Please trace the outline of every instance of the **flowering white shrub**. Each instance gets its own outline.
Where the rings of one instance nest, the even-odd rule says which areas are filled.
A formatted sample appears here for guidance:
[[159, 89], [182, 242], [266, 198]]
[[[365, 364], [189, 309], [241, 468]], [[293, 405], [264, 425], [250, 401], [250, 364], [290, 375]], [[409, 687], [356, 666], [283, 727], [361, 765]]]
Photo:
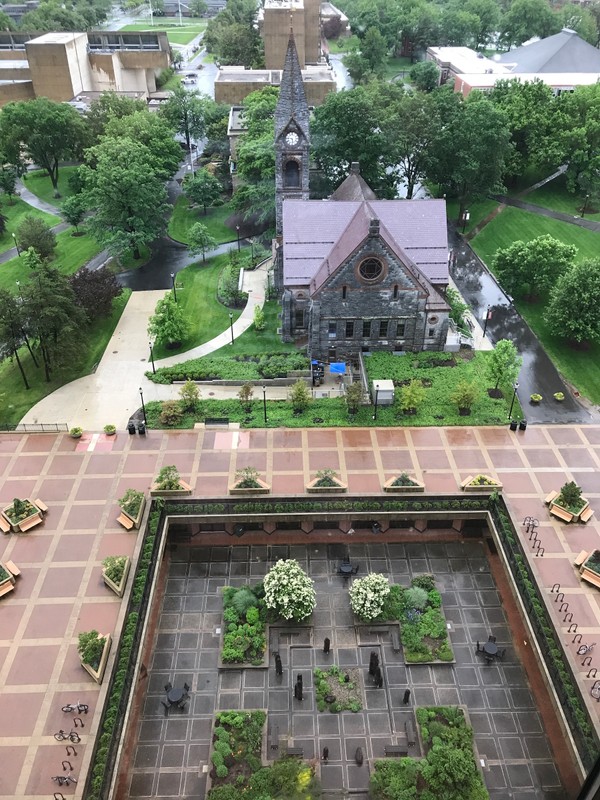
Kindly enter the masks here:
[[313, 582], [307, 575], [296, 560], [279, 560], [264, 577], [265, 601], [267, 608], [274, 609], [283, 619], [300, 621], [310, 616], [316, 604], [316, 596]]
[[353, 612], [362, 619], [369, 621], [375, 619], [380, 616], [383, 610], [384, 599], [390, 593], [390, 587], [388, 579], [383, 575], [375, 573], [371, 573], [361, 579], [356, 579], [349, 590], [350, 604]]

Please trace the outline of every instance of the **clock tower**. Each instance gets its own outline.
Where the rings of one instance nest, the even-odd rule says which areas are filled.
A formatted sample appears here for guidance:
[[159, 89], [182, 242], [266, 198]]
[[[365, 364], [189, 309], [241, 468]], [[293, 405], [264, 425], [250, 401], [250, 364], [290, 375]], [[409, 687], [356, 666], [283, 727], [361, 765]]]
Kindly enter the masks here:
[[309, 199], [309, 114], [293, 32], [290, 34], [281, 80], [279, 97], [275, 113], [275, 145], [276, 163], [275, 167], [276, 209], [276, 233], [279, 237], [282, 232], [282, 218], [283, 202], [285, 198]]

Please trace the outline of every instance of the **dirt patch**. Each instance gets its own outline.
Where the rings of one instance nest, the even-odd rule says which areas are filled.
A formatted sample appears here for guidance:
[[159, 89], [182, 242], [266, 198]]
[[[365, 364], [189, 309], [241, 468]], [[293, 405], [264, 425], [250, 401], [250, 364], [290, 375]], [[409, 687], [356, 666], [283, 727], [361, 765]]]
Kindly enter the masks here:
[[320, 711], [329, 710], [333, 712], [348, 710], [358, 712], [362, 707], [361, 673], [358, 668], [343, 669], [334, 666], [325, 671], [315, 669], [315, 683], [317, 698], [317, 704]]

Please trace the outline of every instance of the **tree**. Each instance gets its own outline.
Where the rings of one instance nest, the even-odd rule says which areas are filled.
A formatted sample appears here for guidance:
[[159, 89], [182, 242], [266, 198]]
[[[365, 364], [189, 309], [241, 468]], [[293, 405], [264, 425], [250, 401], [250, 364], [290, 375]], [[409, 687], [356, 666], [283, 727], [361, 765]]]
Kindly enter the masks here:
[[292, 386], [288, 394], [288, 398], [295, 414], [300, 414], [304, 412], [312, 401], [312, 395], [305, 381], [303, 380], [297, 380]]
[[194, 412], [197, 410], [200, 400], [200, 392], [199, 388], [195, 382], [191, 380], [187, 380], [182, 386], [179, 391], [179, 395], [181, 400], [181, 404], [183, 412]]
[[258, 305], [254, 307], [253, 318], [253, 323], [255, 331], [260, 331], [264, 330], [265, 326], [265, 315], [263, 309]]
[[88, 156], [95, 164], [95, 170], [86, 165], [82, 169], [86, 185], [85, 202], [93, 212], [88, 223], [88, 228], [99, 242], [116, 256], [131, 250], [136, 259], [141, 258], [140, 247], [149, 244], [164, 232], [166, 225], [165, 216], [168, 208], [166, 191], [162, 179], [152, 171], [153, 157], [146, 146], [127, 138], [116, 139], [105, 138], [101, 143], [88, 151]]
[[490, 392], [490, 396], [501, 397], [502, 393], [498, 388], [501, 382], [508, 384], [513, 384], [517, 379], [522, 363], [522, 359], [518, 354], [517, 348], [512, 341], [505, 339], [501, 339], [496, 344], [491, 354], [489, 355], [486, 366], [487, 375], [494, 384], [494, 390]]
[[253, 398], [254, 392], [254, 386], [250, 383], [244, 383], [240, 388], [237, 395], [244, 410], [247, 414], [251, 408], [251, 402]]
[[8, 197], [8, 204], [13, 206], [14, 202], [12, 198], [15, 194], [16, 190], [17, 172], [14, 166], [8, 165], [4, 166], [0, 166], [0, 188]]
[[186, 336], [188, 331], [188, 327], [182, 307], [175, 300], [170, 292], [165, 297], [158, 301], [154, 315], [149, 319], [148, 332], [155, 342], [159, 343], [163, 343], [168, 347], [174, 347], [179, 346], [181, 342]]
[[546, 0], [514, 0], [504, 18], [501, 33], [501, 40], [507, 49], [520, 45], [527, 40], [535, 36], [544, 38], [558, 32], [560, 25], [558, 18], [552, 11]]
[[450, 400], [458, 406], [459, 412], [465, 412], [469, 414], [472, 407], [478, 397], [478, 390], [476, 384], [463, 380], [456, 385], [454, 390], [450, 395]]
[[446, 291], [446, 300], [450, 308], [450, 317], [459, 329], [466, 329], [465, 316], [469, 309], [469, 306], [464, 301], [459, 291], [451, 286], [450, 285]]
[[0, 289], [0, 348], [14, 358], [22, 377], [26, 390], [30, 389], [29, 383], [19, 356], [19, 349], [23, 343], [22, 326], [22, 312], [21, 305], [13, 294], [4, 289]]
[[68, 223], [74, 226], [76, 232], [86, 213], [86, 209], [83, 197], [80, 193], [66, 198], [63, 202], [61, 207], [62, 215]]
[[600, 85], [578, 87], [573, 93], [564, 93], [558, 99], [556, 113], [553, 122], [562, 132], [563, 153], [568, 165], [566, 175], [568, 190], [575, 192], [583, 177], [584, 182], [598, 183], [600, 170]]
[[182, 191], [191, 203], [195, 203], [203, 206], [205, 215], [206, 215], [208, 206], [212, 206], [215, 201], [219, 198], [222, 191], [222, 187], [220, 181], [210, 172], [206, 169], [201, 169], [194, 175], [189, 175], [185, 177], [182, 187]]
[[477, 37], [480, 26], [480, 18], [475, 14], [465, 11], [462, 6], [452, 4], [442, 8], [442, 21], [443, 41], [445, 45], [454, 46], [472, 46]]
[[145, 146], [151, 155], [151, 159], [148, 164], [156, 175], [164, 180], [171, 178], [178, 169], [181, 159], [181, 149], [179, 145], [174, 139], [174, 128], [169, 121], [158, 115], [147, 110], [120, 117], [112, 117], [106, 125], [105, 136], [115, 139], [127, 138], [134, 142]]
[[598, 25], [595, 17], [593, 13], [585, 7], [581, 7], [573, 3], [567, 3], [562, 7], [558, 13], [561, 26], [575, 31], [582, 38], [594, 46], [597, 46], [599, 33]]
[[441, 10], [435, 5], [424, 0], [415, 0], [403, 9], [402, 30], [402, 35], [407, 42], [412, 64], [418, 52], [425, 51], [432, 41], [440, 40], [441, 33]]
[[168, 100], [160, 107], [160, 115], [167, 120], [176, 131], [185, 137], [187, 150], [190, 150], [192, 137], [199, 141], [206, 133], [206, 119], [208, 107], [215, 104], [210, 98], [195, 91], [188, 91], [180, 83], [172, 92]]
[[357, 413], [363, 401], [363, 388], [361, 380], [353, 381], [353, 382], [346, 387], [344, 397], [349, 414], [353, 415]]
[[438, 69], [434, 62], [430, 61], [423, 61], [414, 65], [410, 71], [410, 78], [418, 90], [425, 92], [432, 92], [439, 84], [440, 75]]
[[188, 233], [189, 251], [192, 255], [202, 254], [203, 263], [206, 263], [206, 253], [210, 250], [214, 249], [217, 245], [217, 241], [210, 233], [208, 228], [200, 222], [193, 224]]
[[4, 214], [0, 213], [0, 237], [2, 234], [3, 236], [6, 231], [7, 222], [7, 218]]
[[559, 276], [569, 270], [577, 253], [577, 247], [568, 245], [549, 235], [544, 235], [528, 242], [518, 241], [506, 248], [498, 250], [494, 257], [494, 268], [503, 287], [510, 293], [527, 294], [533, 301], [539, 294], [550, 290]]
[[54, 255], [56, 244], [56, 236], [54, 232], [45, 221], [28, 213], [22, 220], [19, 225], [16, 232], [17, 241], [22, 250], [27, 250], [32, 247], [42, 260], [50, 260]]
[[189, 6], [191, 14], [195, 17], [200, 17], [204, 15], [207, 11], [208, 6], [207, 5], [206, 0], [190, 0]]
[[101, 317], [106, 317], [111, 313], [114, 299], [121, 294], [122, 288], [113, 273], [105, 267], [95, 270], [90, 270], [84, 267], [71, 276], [70, 280], [77, 304], [82, 308], [90, 322]]
[[232, 23], [220, 31], [215, 50], [216, 59], [223, 65], [242, 65], [249, 69], [258, 69], [264, 67], [264, 50], [263, 43], [257, 28], [241, 23]]
[[380, 78], [384, 77], [388, 51], [388, 47], [385, 39], [376, 27], [369, 27], [360, 41], [359, 46], [344, 59], [344, 63], [348, 70], [355, 84], [366, 82], [375, 78]]
[[147, 111], [147, 103], [143, 100], [136, 100], [113, 91], [103, 91], [99, 98], [93, 100], [84, 118], [88, 131], [88, 140], [91, 145], [99, 143], [101, 136], [105, 135], [106, 127], [110, 119], [128, 116], [140, 111]]
[[600, 342], [600, 316], [592, 299], [600, 296], [600, 260], [594, 259], [577, 263], [559, 277], [550, 295], [550, 300], [544, 315], [546, 322], [551, 325], [554, 333], [578, 345], [587, 346], [590, 341]]
[[31, 100], [9, 103], [3, 107], [0, 117], [0, 146], [9, 163], [16, 167], [21, 163], [23, 148], [28, 159], [48, 172], [54, 191], [54, 196], [59, 197], [58, 186], [59, 162], [78, 156], [85, 136], [85, 124], [77, 111], [66, 103], [58, 103], [43, 97]]
[[399, 405], [404, 414], [416, 414], [419, 407], [423, 402], [426, 395], [426, 391], [423, 386], [421, 380], [417, 379], [412, 379], [407, 385], [400, 388], [399, 395]]
[[494, 37], [499, 25], [501, 17], [501, 13], [500, 8], [496, 0], [466, 0], [466, 2], [461, 6], [465, 12], [473, 15], [478, 19], [478, 24], [473, 44], [475, 50], [479, 50], [486, 47]]

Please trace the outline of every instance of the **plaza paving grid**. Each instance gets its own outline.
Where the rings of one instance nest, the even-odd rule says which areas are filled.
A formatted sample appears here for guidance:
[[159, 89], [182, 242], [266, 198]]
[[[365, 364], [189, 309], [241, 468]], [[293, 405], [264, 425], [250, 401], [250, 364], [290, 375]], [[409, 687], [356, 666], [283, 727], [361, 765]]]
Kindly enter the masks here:
[[[515, 521], [531, 514], [540, 520], [539, 534], [546, 555], [536, 559], [525, 536], [523, 540], [535, 574], [546, 591], [558, 580], [586, 642], [600, 636], [600, 594], [581, 582], [571, 563], [580, 550], [600, 548], [600, 426], [531, 426], [523, 433], [511, 433], [507, 428], [359, 429], [216, 431], [150, 431], [147, 436], [85, 434], [78, 442], [63, 434], [0, 434], [0, 502], [5, 506], [15, 497], [39, 497], [50, 507], [43, 524], [27, 534], [0, 536], [0, 560], [13, 560], [22, 570], [14, 592], [0, 599], [0, 785], [0, 800], [17, 797], [26, 800], [53, 795], [50, 776], [60, 773], [65, 750], [52, 733], [70, 727], [73, 715], [62, 714], [61, 705], [78, 699], [90, 705], [73, 772], [83, 778], [107, 683], [99, 688], [80, 666], [76, 651], [77, 633], [94, 628], [119, 637], [125, 605], [101, 583], [101, 560], [108, 555], [133, 554], [138, 538], [117, 525], [118, 501], [128, 487], [147, 490], [161, 466], [175, 463], [197, 497], [223, 497], [238, 468], [254, 465], [271, 486], [273, 495], [304, 495], [304, 486], [323, 466], [336, 469], [353, 494], [380, 494], [383, 481], [402, 471], [412, 472], [432, 493], [455, 493], [460, 480], [481, 470], [499, 479]], [[580, 484], [596, 513], [588, 525], [564, 525], [549, 516], [542, 498], [571, 478]], [[574, 657], [576, 648], [556, 603], [550, 605], [564, 645]], [[593, 682], [578, 660], [574, 660], [586, 697]], [[540, 782], [527, 751], [523, 763], [514, 765]], [[291, 533], [274, 533], [277, 542], [294, 543]], [[332, 530], [329, 543], [345, 541], [342, 532]], [[481, 746], [481, 752], [492, 761], [495, 751]], [[70, 786], [68, 794], [81, 794], [83, 779], [75, 790]], [[196, 684], [193, 714], [199, 713], [197, 688]], [[299, 533], [294, 540], [305, 546], [307, 537]], [[591, 703], [592, 714], [597, 714], [600, 704]], [[202, 641], [194, 652], [202, 652], [207, 643]], [[392, 542], [393, 532], [378, 541]], [[243, 543], [259, 541], [246, 534]], [[187, 727], [191, 720], [172, 720]], [[595, 652], [591, 666], [600, 666]], [[386, 697], [394, 684], [386, 682]], [[190, 754], [186, 752], [186, 780]], [[203, 760], [200, 748], [195, 763]]]

